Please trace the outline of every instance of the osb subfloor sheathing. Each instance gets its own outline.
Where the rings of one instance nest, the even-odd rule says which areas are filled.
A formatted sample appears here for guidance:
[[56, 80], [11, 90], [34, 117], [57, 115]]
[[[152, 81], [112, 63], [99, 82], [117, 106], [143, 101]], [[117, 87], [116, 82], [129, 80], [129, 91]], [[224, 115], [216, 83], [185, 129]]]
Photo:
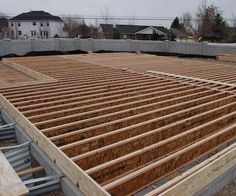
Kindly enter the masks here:
[[34, 79], [26, 75], [25, 74], [13, 69], [14, 68], [9, 67], [5, 65], [0, 62], [0, 87], [6, 86], [17, 85], [17, 84], [19, 85], [23, 83], [35, 81]]
[[[55, 163], [78, 185], [85, 194], [90, 194], [89, 189], [94, 185], [97, 194], [127, 195], [139, 192], [162, 179], [168, 176], [175, 178], [181, 169], [214, 151], [219, 147], [233, 141], [236, 136], [236, 95], [233, 88], [207, 83], [181, 81], [167, 76], [138, 73], [141, 69], [149, 69], [201, 78], [212, 79], [235, 84], [236, 67], [219, 65], [213, 65], [199, 61], [186, 61], [175, 58], [122, 53], [124, 54], [99, 54], [45, 57], [17, 58], [7, 59], [30, 69], [55, 79], [56, 80], [44, 83], [4, 88], [0, 89], [5, 101], [12, 105], [25, 121], [30, 123], [26, 127], [30, 135], [32, 130], [39, 136], [43, 135], [42, 140], [37, 142], [47, 151], [52, 152], [47, 149], [59, 149], [58, 153], [62, 152], [63, 162], [55, 158]], [[42, 145], [44, 140], [49, 145]], [[68, 164], [74, 167], [73, 172]], [[53, 157], [53, 153], [47, 153]], [[122, 67], [127, 69], [117, 69]], [[37, 137], [33, 138], [37, 141]]]

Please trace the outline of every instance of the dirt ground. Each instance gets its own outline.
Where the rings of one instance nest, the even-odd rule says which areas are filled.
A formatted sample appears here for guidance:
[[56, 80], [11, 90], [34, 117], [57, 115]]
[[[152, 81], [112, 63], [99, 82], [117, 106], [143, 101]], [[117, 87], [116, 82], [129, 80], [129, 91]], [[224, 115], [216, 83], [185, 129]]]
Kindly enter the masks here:
[[229, 185], [222, 190], [213, 196], [235, 196], [236, 194], [236, 177]]

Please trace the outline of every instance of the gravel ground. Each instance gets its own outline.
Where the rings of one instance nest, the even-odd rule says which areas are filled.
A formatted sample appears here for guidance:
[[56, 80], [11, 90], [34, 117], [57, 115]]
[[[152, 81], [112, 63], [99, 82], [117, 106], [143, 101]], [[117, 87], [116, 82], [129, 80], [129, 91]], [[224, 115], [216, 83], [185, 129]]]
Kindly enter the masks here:
[[44, 196], [64, 196], [64, 194], [60, 191], [53, 191], [53, 192], [41, 195]]
[[[0, 141], [0, 147], [5, 147], [14, 146], [18, 144], [16, 142], [6, 141]], [[3, 153], [8, 151], [9, 150], [4, 150]]]
[[236, 177], [229, 185], [220, 191], [216, 194], [213, 196], [236, 196]]

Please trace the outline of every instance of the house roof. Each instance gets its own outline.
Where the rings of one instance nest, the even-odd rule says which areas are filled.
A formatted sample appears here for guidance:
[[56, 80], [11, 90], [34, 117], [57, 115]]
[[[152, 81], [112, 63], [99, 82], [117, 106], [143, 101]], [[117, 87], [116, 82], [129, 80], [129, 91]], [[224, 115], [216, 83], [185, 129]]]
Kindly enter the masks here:
[[166, 33], [163, 32], [154, 27], [151, 26], [135, 33], [136, 34], [153, 34], [155, 32], [159, 34], [165, 35]]
[[63, 21], [60, 17], [52, 15], [49, 13], [42, 11], [31, 11], [29, 12], [20, 14], [10, 19], [11, 20], [23, 21], [22, 20], [26, 21], [30, 20], [29, 21], [35, 20], [33, 21], [42, 20], [46, 20], [62, 22]]
[[[164, 33], [165, 34], [169, 34], [169, 32], [165, 27], [159, 26], [151, 26], [135, 25], [116, 25], [116, 30], [119, 31], [120, 34], [134, 34], [150, 27], [152, 27]], [[102, 24], [100, 25], [102, 29], [105, 34], [113, 34], [113, 24]]]

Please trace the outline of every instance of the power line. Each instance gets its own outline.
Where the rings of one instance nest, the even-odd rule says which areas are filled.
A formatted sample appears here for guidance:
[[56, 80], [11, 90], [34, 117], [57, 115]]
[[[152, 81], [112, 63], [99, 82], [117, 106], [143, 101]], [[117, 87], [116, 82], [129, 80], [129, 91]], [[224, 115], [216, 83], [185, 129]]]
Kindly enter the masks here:
[[[66, 18], [77, 19], [94, 20], [122, 20], [126, 21], [127, 20], [144, 21], [172, 21], [177, 17], [162, 17], [138, 16], [107, 16], [85, 15], [68, 15], [62, 14], [64, 15], [60, 15], [61, 17]], [[184, 18], [180, 17], [180, 20], [184, 20], [199, 21], [210, 20], [214, 20], [212, 19], [200, 19], [194, 18], [188, 19], [190, 18]], [[236, 18], [224, 18], [224, 20], [229, 21], [236, 21]], [[12, 14], [5, 14], [6, 17], [10, 18], [16, 16], [17, 14], [16, 15]]]

